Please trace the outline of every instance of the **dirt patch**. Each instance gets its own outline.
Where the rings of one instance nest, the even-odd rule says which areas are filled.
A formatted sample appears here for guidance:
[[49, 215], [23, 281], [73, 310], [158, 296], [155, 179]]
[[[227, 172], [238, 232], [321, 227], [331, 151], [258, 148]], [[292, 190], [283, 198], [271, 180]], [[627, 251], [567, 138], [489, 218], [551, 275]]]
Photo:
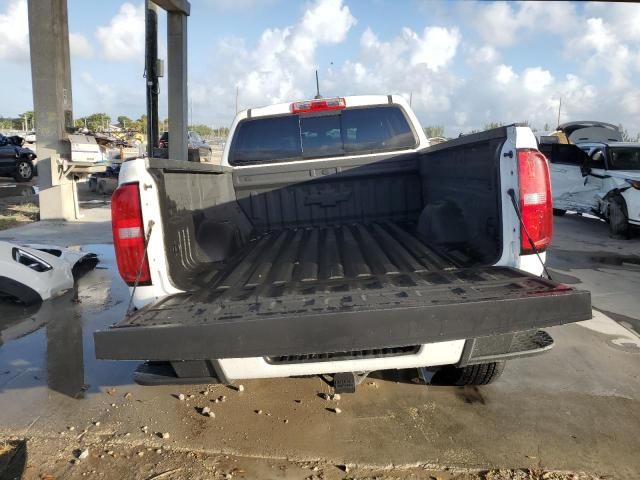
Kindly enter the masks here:
[[[47, 479], [82, 479], [87, 477], [105, 479], [137, 478], [147, 480], [172, 479], [246, 479], [257, 478], [321, 480], [356, 479], [395, 479], [399, 480], [418, 479], [441, 480], [598, 480], [607, 478], [584, 473], [550, 471], [541, 467], [517, 469], [470, 470], [466, 471], [437, 468], [429, 465], [394, 466], [382, 467], [328, 463], [320, 459], [296, 460], [273, 457], [250, 457], [221, 453], [213, 454], [197, 451], [174, 449], [167, 445], [153, 445], [124, 442], [105, 436], [98, 441], [85, 439], [69, 443], [57, 438], [29, 439], [28, 461], [15, 461], [15, 454], [10, 476], [2, 476], [9, 472], [0, 468], [0, 478]], [[24, 453], [26, 449], [23, 441], [20, 445], [11, 443], [11, 453], [20, 450]]]
[[37, 197], [32, 198], [16, 197], [8, 197], [0, 200], [0, 231], [17, 226], [33, 222], [39, 220], [39, 207], [37, 203]]

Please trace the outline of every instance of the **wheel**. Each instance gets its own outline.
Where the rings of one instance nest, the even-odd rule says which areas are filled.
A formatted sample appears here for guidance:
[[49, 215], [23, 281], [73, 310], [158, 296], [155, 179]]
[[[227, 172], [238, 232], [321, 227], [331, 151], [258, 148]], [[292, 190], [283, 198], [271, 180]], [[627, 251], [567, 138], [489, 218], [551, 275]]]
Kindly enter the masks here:
[[446, 366], [437, 371], [430, 382], [435, 385], [450, 385], [454, 386], [477, 385], [484, 385], [492, 383], [498, 379], [504, 370], [505, 365], [505, 361], [465, 366], [467, 367], [462, 367]]
[[626, 238], [629, 228], [626, 212], [626, 207], [623, 198], [614, 198], [609, 201], [609, 220], [610, 236], [614, 238]]
[[16, 164], [14, 177], [16, 181], [21, 182], [26, 182], [31, 180], [33, 176], [33, 167], [30, 161], [26, 160], [18, 160], [17, 164]]
[[558, 209], [554, 208], [553, 211], [553, 215], [556, 216], [563, 216], [566, 214], [566, 210], [562, 209]]

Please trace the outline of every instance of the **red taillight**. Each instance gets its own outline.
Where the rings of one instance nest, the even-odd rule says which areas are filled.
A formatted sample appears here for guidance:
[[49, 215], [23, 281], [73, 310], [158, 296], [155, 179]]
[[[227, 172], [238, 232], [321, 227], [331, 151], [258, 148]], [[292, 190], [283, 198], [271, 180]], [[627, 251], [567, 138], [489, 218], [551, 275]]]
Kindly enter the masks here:
[[292, 113], [302, 113], [319, 111], [336, 110], [344, 109], [346, 105], [345, 99], [340, 97], [328, 99], [321, 99], [297, 102], [291, 104], [291, 109]]
[[521, 229], [521, 254], [527, 254], [534, 253], [534, 249], [531, 244], [532, 240], [538, 251], [544, 251], [551, 243], [553, 231], [553, 221], [552, 200], [549, 169], [546, 158], [538, 150], [518, 150], [520, 203], [523, 225]]
[[151, 280], [149, 266], [145, 251], [145, 237], [138, 182], [120, 185], [113, 193], [111, 209], [112, 213], [112, 225], [114, 244], [118, 268], [121, 276], [128, 285], [134, 285], [137, 279], [139, 285], [149, 285]]

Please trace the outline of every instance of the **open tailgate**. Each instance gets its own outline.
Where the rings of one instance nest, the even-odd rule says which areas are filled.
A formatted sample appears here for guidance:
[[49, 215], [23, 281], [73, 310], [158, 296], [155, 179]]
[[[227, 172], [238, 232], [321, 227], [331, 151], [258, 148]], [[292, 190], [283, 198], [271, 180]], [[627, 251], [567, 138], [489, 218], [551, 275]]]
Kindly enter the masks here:
[[107, 330], [95, 332], [96, 357], [103, 359], [193, 360], [320, 353], [395, 347], [486, 336], [532, 329], [591, 319], [591, 293], [537, 277], [517, 269], [502, 267], [483, 267], [407, 275], [403, 274], [361, 279], [326, 281], [316, 285], [301, 282], [274, 285], [270, 290], [257, 293], [249, 289], [231, 292], [197, 292], [174, 295], [139, 310]]

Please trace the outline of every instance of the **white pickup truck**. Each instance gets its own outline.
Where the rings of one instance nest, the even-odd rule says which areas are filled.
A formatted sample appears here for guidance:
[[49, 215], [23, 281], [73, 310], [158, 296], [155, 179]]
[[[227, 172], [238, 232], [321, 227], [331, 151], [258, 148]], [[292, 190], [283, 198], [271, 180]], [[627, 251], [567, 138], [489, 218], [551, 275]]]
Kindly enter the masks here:
[[591, 318], [590, 295], [542, 277], [544, 254], [552, 239], [552, 207], [548, 166], [529, 127], [507, 126], [429, 146], [418, 120], [403, 97], [388, 95], [322, 99], [274, 105], [240, 112], [233, 121], [221, 166], [151, 158], [124, 161], [112, 202], [114, 244], [121, 277], [132, 287], [135, 311], [108, 330], [95, 332], [97, 358], [147, 361], [137, 371], [136, 380], [142, 384], [231, 382], [241, 379], [333, 373], [336, 388], [351, 392], [365, 373], [378, 370], [427, 367], [435, 371], [434, 381], [459, 385], [489, 383], [499, 376], [506, 360], [547, 351], [554, 342], [541, 328]]

